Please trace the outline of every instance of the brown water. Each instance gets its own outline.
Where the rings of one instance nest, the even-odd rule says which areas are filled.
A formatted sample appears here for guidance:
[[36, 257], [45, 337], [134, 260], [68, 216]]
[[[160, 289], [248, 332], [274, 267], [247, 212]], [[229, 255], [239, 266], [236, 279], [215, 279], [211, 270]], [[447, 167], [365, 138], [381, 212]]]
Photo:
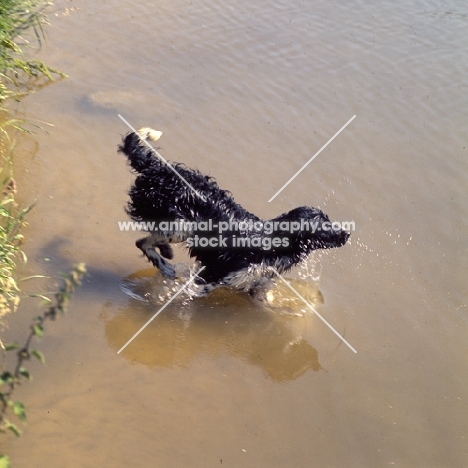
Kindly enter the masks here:
[[[33, 365], [34, 382], [23, 386], [18, 395], [29, 408], [29, 423], [22, 438], [7, 443], [15, 467], [372, 467], [468, 467], [467, 261], [468, 103], [468, 8], [460, 1], [347, 2], [290, 0], [273, 2], [184, 0], [142, 2], [59, 0], [54, 7], [41, 57], [71, 77], [24, 99], [26, 117], [55, 124], [22, 143], [25, 157], [18, 159], [16, 173], [24, 203], [38, 200], [26, 230], [30, 272], [55, 273], [83, 260], [91, 272], [66, 317], [50, 325], [40, 347], [48, 360], [45, 368]], [[335, 220], [355, 220], [356, 229], [348, 246], [313, 257], [310, 263], [319, 281], [299, 282], [323, 316], [359, 351], [355, 355], [315, 316], [282, 290], [279, 307], [265, 310], [245, 296], [221, 290], [208, 298], [170, 304], [120, 355], [116, 352], [159, 308], [171, 286], [148, 277], [148, 267], [133, 245], [138, 233], [120, 232], [116, 223], [127, 219], [123, 209], [132, 176], [116, 147], [127, 128], [117, 114], [121, 114], [136, 128], [149, 125], [163, 131], [162, 154], [212, 175], [248, 209], [266, 219], [300, 205], [320, 206]], [[270, 204], [267, 200], [355, 114], [354, 121]], [[27, 301], [12, 320], [9, 333], [18, 339], [34, 309]], [[132, 281], [137, 292], [150, 294], [148, 303], [131, 298], [120, 289]]]

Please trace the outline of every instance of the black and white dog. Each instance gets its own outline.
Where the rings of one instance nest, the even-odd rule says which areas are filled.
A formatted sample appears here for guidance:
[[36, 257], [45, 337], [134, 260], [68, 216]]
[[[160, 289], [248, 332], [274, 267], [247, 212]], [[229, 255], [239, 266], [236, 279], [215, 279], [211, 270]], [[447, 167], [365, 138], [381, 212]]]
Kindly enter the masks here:
[[197, 295], [204, 295], [217, 287], [224, 286], [245, 291], [260, 298], [271, 285], [271, 279], [275, 277], [275, 269], [280, 275], [304, 260], [313, 250], [340, 247], [346, 243], [350, 234], [343, 230], [334, 228], [328, 217], [321, 210], [310, 207], [299, 207], [268, 221], [262, 220], [235, 202], [230, 192], [221, 189], [213, 178], [204, 175], [181, 164], [168, 164], [144, 141], [148, 139], [157, 140], [162, 133], [145, 127], [139, 131], [127, 134], [118, 149], [127, 156], [130, 165], [138, 175], [129, 192], [130, 198], [126, 211], [134, 221], [146, 223], [150, 235], [137, 241], [136, 245], [154, 266], [160, 270], [163, 276], [173, 279], [176, 275], [174, 268], [167, 260], [174, 257], [170, 243], [183, 243], [188, 249], [190, 256], [195, 258], [203, 269], [195, 281]]

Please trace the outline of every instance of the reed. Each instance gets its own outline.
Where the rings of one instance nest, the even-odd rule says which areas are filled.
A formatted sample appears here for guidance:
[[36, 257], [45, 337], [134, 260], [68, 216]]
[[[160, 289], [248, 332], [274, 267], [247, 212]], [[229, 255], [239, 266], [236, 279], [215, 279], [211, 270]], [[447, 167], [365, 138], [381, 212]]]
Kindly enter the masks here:
[[44, 0], [0, 0], [0, 103], [9, 98], [17, 98], [29, 92], [43, 79], [50, 81], [66, 76], [59, 71], [48, 66], [43, 62], [30, 57], [31, 50], [40, 48], [44, 35], [43, 26], [46, 22], [45, 10], [51, 3]]

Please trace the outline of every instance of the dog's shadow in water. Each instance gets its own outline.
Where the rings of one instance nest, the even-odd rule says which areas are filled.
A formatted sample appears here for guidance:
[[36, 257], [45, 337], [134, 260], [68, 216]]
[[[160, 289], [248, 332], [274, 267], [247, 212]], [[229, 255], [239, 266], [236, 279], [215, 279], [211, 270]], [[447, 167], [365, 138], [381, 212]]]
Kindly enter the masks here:
[[[265, 376], [276, 382], [285, 382], [294, 380], [310, 370], [317, 371], [322, 370], [317, 352], [304, 338], [293, 331], [294, 321], [310, 319], [282, 313], [257, 303], [246, 294], [241, 294], [225, 289], [218, 289], [207, 297], [191, 300], [176, 298], [119, 354], [132, 363], [139, 363], [152, 368], [187, 368], [195, 357], [202, 355], [217, 357], [227, 354], [262, 369]], [[128, 302], [116, 315], [110, 305], [104, 307], [101, 316], [105, 323], [105, 332], [109, 345], [117, 352], [182, 286], [178, 285], [168, 293], [167, 282], [158, 274], [154, 275], [154, 270], [141, 270], [126, 279], [133, 282], [134, 292]], [[315, 290], [316, 303], [321, 301], [320, 293]]]

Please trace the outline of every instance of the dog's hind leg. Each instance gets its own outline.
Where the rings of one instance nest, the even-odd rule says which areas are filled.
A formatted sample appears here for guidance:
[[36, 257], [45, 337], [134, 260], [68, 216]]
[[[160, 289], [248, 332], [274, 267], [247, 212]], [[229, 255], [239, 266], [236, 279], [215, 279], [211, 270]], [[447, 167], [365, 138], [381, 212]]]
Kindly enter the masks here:
[[[171, 247], [167, 244], [160, 244], [161, 239], [156, 239], [153, 235], [140, 239], [136, 241], [136, 245], [143, 253], [153, 265], [154, 267], [158, 268], [163, 276], [169, 279], [175, 279], [176, 275], [175, 271], [172, 265], [162, 257], [171, 258], [173, 256]], [[161, 255], [156, 251], [156, 247], [160, 247]]]
[[176, 279], [176, 273], [172, 265], [164, 259], [161, 255], [156, 252], [155, 248], [149, 247], [145, 250], [145, 254], [155, 267], [159, 269], [164, 277], [170, 279]]
[[157, 244], [156, 247], [159, 248], [160, 253], [164, 258], [168, 259], [172, 259], [173, 257], [173, 251], [171, 246], [167, 243], [162, 243], [164, 244]]

